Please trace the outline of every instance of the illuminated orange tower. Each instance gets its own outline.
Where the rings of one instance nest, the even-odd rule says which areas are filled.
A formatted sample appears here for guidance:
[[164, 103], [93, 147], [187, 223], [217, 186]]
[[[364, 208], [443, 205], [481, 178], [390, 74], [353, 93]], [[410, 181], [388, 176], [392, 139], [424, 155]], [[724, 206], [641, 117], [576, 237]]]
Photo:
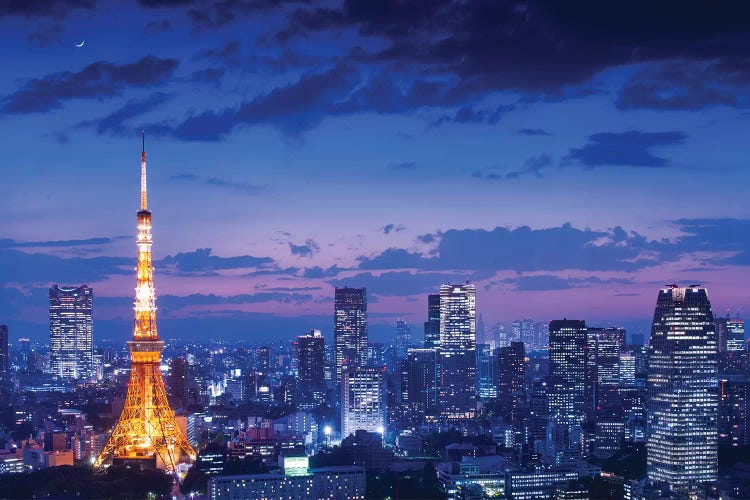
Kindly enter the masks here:
[[164, 342], [159, 339], [156, 323], [155, 291], [153, 282], [151, 214], [147, 207], [146, 159], [144, 135], [141, 168], [141, 208], [137, 215], [137, 245], [138, 249], [137, 280], [134, 306], [135, 316], [133, 339], [127, 343], [131, 356], [131, 368], [126, 397], [121, 415], [110, 437], [96, 461], [95, 466], [106, 467], [112, 463], [153, 462], [159, 468], [175, 473], [178, 462], [195, 460], [196, 454], [176, 422], [174, 413], [169, 404], [160, 368]]

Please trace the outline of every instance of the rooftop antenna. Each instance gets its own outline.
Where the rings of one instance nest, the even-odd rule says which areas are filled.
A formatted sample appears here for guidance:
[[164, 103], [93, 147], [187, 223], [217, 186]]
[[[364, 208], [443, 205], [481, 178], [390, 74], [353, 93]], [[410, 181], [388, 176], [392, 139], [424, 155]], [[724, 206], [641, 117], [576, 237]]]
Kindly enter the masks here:
[[142, 146], [141, 169], [141, 210], [147, 210], [147, 186], [146, 163], [145, 140], [145, 131], [142, 131]]

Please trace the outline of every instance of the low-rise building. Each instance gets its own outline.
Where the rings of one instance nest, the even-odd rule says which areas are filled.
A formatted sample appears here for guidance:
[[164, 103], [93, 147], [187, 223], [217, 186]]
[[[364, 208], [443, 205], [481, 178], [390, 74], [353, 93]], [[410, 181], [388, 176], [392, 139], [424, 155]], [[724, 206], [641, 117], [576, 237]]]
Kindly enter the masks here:
[[308, 463], [307, 457], [287, 457], [283, 459], [284, 473], [273, 473], [211, 477], [208, 484], [208, 493], [211, 500], [242, 500], [252, 498], [271, 500], [287, 500], [291, 498], [299, 500], [361, 500], [365, 498], [365, 469], [357, 466], [329, 467], [311, 469], [307, 467]]

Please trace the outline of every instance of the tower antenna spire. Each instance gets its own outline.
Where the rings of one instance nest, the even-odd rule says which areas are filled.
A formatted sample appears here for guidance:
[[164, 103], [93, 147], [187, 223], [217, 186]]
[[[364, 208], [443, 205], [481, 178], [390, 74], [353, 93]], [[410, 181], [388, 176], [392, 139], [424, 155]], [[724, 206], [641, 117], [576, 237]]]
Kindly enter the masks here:
[[145, 140], [145, 131], [142, 131], [142, 146], [141, 169], [141, 210], [147, 210], [147, 184], [146, 163]]

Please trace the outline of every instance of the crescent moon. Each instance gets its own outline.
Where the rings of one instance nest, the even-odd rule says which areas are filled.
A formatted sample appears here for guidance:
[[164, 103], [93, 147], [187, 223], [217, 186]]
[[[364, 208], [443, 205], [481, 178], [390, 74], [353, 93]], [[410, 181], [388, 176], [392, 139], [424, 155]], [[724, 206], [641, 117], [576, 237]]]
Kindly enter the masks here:
[[75, 46], [79, 48], [84, 46], [85, 42], [85, 40], [83, 41], [79, 43], [81, 44], [76, 44]]

